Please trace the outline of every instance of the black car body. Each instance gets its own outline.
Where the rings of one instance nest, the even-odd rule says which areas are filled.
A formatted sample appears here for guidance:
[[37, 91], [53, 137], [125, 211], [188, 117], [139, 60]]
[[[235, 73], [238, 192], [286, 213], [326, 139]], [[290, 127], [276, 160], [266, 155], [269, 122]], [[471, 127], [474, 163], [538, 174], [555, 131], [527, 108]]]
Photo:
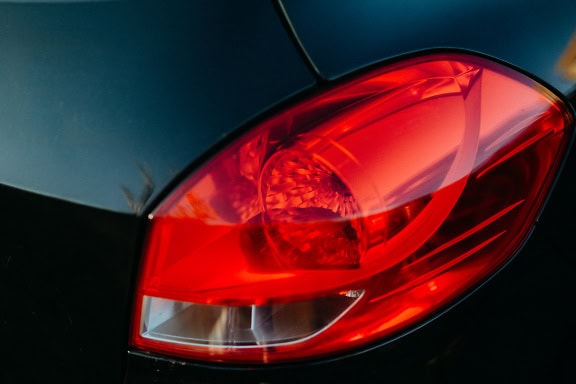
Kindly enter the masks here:
[[574, 212], [574, 154], [570, 155], [529, 241], [506, 267], [475, 292], [397, 337], [332, 356], [290, 363], [266, 365], [227, 364], [190, 360], [143, 351], [128, 345], [135, 291], [149, 214], [176, 185], [214, 153], [258, 121], [352, 73], [424, 52], [472, 51], [509, 64], [540, 80], [574, 107], [574, 58], [567, 49], [576, 29], [576, 1], [456, 1], [422, 2], [289, 0], [277, 1], [77, 1], [0, 1], [0, 193], [2, 250], [0, 254], [0, 383], [43, 382], [169, 383], [290, 382], [344, 381], [353, 382], [504, 382], [534, 379], [556, 382], [573, 382], [576, 312], [572, 307], [576, 267], [571, 219]]

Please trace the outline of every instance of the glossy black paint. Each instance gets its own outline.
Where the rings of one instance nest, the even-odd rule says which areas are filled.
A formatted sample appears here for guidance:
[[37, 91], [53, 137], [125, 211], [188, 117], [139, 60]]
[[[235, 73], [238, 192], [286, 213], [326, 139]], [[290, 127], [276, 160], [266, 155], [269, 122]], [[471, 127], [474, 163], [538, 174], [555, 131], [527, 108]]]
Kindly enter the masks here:
[[0, 190], [0, 201], [2, 250], [0, 254], [0, 383], [27, 383], [42, 382], [57, 383], [122, 382], [128, 314], [130, 303], [133, 265], [138, 246], [140, 221], [138, 217], [126, 214], [116, 213], [70, 203], [2, 186]]
[[[271, 367], [234, 367], [171, 359], [133, 350], [127, 345], [132, 295], [147, 212], [181, 172], [197, 163], [228, 135], [266, 111], [303, 92], [313, 91], [317, 77], [335, 78], [378, 61], [423, 49], [454, 47], [474, 50], [505, 60], [535, 74], [565, 93], [574, 86], [556, 71], [556, 62], [575, 28], [575, 1], [402, 2], [404, 9], [386, 1], [357, 1], [284, 0], [287, 19], [283, 21], [273, 1], [199, 1], [133, 0], [43, 4], [36, 2], [0, 3], [0, 239], [0, 383], [52, 382], [89, 383], [118, 383], [343, 382], [506, 382], [532, 379], [560, 383], [574, 382], [576, 314], [571, 308], [575, 296], [576, 252], [571, 226], [560, 224], [574, 216], [576, 185], [571, 181], [576, 173], [574, 150], [534, 234], [518, 257], [482, 289], [438, 319], [394, 342], [326, 360]], [[294, 43], [299, 41], [314, 65], [306, 64]], [[290, 36], [290, 24], [298, 36]]]

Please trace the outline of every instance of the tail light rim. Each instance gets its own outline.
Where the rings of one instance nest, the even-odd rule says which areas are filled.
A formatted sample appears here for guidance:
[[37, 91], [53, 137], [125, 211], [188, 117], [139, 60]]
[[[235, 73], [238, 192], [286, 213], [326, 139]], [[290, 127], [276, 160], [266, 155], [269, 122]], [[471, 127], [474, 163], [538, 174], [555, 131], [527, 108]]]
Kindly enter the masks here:
[[[463, 50], [432, 50], [404, 56], [382, 63], [378, 63], [334, 81], [329, 81], [326, 85], [321, 84], [309, 94], [298, 96], [293, 100], [288, 101], [275, 108], [263, 117], [258, 118], [256, 122], [251, 122], [235, 132], [223, 140], [183, 172], [177, 179], [151, 206], [155, 207], [148, 212], [148, 227], [155, 216], [163, 207], [172, 205], [178, 198], [174, 191], [188, 183], [194, 173], [204, 165], [211, 162], [223, 149], [228, 147], [238, 139], [242, 137], [254, 127], [281, 111], [290, 109], [292, 105], [298, 105], [322, 94], [327, 90], [338, 88], [342, 84], [347, 84], [350, 80], [361, 78], [367, 74], [375, 72], [391, 72], [396, 68], [400, 68], [407, 62], [421, 58], [435, 57], [437, 59], [444, 57], [452, 59], [459, 57], [469, 57], [487, 61], [501, 66], [514, 74], [519, 74], [532, 80], [540, 88], [540, 92], [550, 95], [562, 104], [562, 110], [570, 124], [564, 128], [568, 133], [564, 146], [564, 153], [561, 157], [556, 159], [557, 164], [555, 174], [547, 176], [550, 178], [548, 190], [544, 192], [540, 206], [534, 216], [534, 223], [512, 254], [491, 273], [467, 289], [456, 298], [444, 304], [420, 320], [385, 337], [373, 340], [361, 346], [357, 345], [330, 353], [318, 356], [306, 356], [301, 359], [311, 359], [351, 353], [355, 350], [368, 350], [400, 338], [432, 321], [467, 298], [474, 292], [489, 281], [502, 269], [515, 258], [530, 237], [532, 230], [548, 200], [565, 161], [573, 140], [573, 135], [570, 130], [574, 128], [574, 110], [572, 104], [564, 96], [542, 81], [527, 73], [506, 63], [484, 55]], [[133, 340], [139, 337], [138, 326], [140, 316], [137, 312], [132, 323], [131, 344], [137, 348], [165, 354], [164, 348], [151, 344], [144, 346]], [[220, 361], [236, 363], [261, 363], [266, 361], [255, 361], [215, 356], [215, 361]], [[187, 358], [202, 359], [201, 355], [190, 355], [185, 352], [170, 352], [177, 356]], [[290, 362], [301, 358], [281, 358], [272, 362]], [[139, 302], [140, 288], [137, 288], [135, 304]], [[357, 304], [356, 303], [342, 314], [342, 317]], [[205, 355], [208, 360], [213, 358], [209, 353]], [[305, 341], [316, 336], [315, 334], [302, 340]], [[141, 269], [139, 275], [143, 273]]]

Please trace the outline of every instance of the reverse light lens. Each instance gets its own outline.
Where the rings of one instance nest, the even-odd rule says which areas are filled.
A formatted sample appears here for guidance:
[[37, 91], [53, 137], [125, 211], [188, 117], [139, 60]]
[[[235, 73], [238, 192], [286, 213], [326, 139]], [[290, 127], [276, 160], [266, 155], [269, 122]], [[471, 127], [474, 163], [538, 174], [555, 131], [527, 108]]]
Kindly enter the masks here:
[[571, 133], [572, 117], [564, 103], [529, 77], [483, 58], [461, 54], [442, 54], [411, 59], [352, 79], [306, 100], [261, 123], [199, 168], [151, 215], [131, 342], [138, 348], [204, 360], [238, 362], [275, 362], [322, 356], [390, 337], [439, 311], [487, 278], [513, 256], [528, 236], [564, 154]]
[[362, 292], [347, 291], [341, 294], [324, 297], [317, 299], [280, 304], [236, 306], [197, 304], [144, 296], [145, 323], [143, 324], [144, 334], [146, 338], [177, 343], [189, 343], [216, 346], [245, 346], [284, 343], [301, 340], [318, 332], [327, 327], [346, 312], [361, 296]]

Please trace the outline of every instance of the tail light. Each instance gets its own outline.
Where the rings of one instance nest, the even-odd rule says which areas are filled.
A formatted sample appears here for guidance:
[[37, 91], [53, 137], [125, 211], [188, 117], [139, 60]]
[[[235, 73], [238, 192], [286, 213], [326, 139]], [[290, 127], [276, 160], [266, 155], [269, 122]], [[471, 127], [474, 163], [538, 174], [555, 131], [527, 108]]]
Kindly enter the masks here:
[[442, 310], [492, 274], [516, 253], [530, 232], [567, 147], [572, 116], [563, 102], [535, 81], [511, 69], [479, 57], [462, 54], [438, 54], [408, 60], [364, 74], [314, 96], [266, 120], [224, 149], [192, 174], [151, 214], [143, 265], [139, 282], [131, 342], [137, 348], [197, 359], [234, 362], [281, 362], [326, 355], [389, 338]]

